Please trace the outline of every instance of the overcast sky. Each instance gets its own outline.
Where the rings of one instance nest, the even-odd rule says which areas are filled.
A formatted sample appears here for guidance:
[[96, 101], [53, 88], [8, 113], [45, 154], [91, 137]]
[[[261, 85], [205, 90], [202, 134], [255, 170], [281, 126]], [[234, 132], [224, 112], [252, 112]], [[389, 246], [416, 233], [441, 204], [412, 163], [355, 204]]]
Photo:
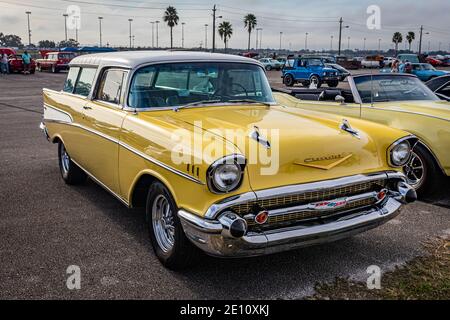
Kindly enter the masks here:
[[[449, 50], [450, 42], [450, 0], [438, 0], [415, 1], [407, 0], [316, 0], [312, 1], [288, 0], [283, 1], [253, 0], [224, 0], [220, 1], [206, 0], [149, 1], [139, 0], [126, 1], [110, 0], [82, 0], [78, 1], [62, 0], [0, 0], [0, 32], [20, 35], [24, 43], [28, 43], [26, 15], [25, 11], [32, 11], [31, 18], [32, 42], [36, 43], [44, 39], [59, 41], [64, 39], [64, 19], [62, 15], [70, 5], [78, 5], [81, 10], [79, 41], [85, 45], [97, 45], [99, 41], [99, 27], [98, 16], [103, 16], [103, 44], [109, 43], [113, 46], [129, 44], [129, 32], [128, 19], [133, 17], [132, 29], [136, 46], [150, 46], [152, 40], [151, 25], [150, 21], [162, 20], [164, 9], [167, 5], [174, 5], [179, 12], [180, 24], [174, 30], [174, 46], [181, 46], [181, 22], [185, 22], [185, 47], [204, 45], [205, 39], [205, 24], [209, 24], [207, 46], [211, 46], [212, 5], [217, 2], [218, 14], [224, 17], [218, 21], [231, 21], [234, 31], [229, 46], [235, 48], [246, 48], [248, 33], [244, 30], [243, 16], [248, 13], [254, 13], [258, 20], [258, 27], [262, 28], [262, 47], [279, 48], [280, 32], [283, 32], [282, 43], [284, 48], [301, 49], [305, 48], [305, 33], [308, 32], [308, 49], [329, 49], [331, 45], [331, 36], [334, 36], [333, 47], [337, 49], [338, 29], [338, 19], [342, 16], [345, 24], [351, 27], [343, 31], [343, 48], [347, 48], [349, 36], [351, 48], [363, 48], [365, 37], [367, 49], [377, 49], [379, 39], [383, 49], [392, 48], [392, 35], [396, 30], [405, 34], [409, 31], [415, 31], [418, 39], [420, 24], [424, 25], [428, 34], [424, 36], [424, 48], [426, 51], [430, 40], [431, 50], [437, 50], [440, 42], [442, 49]], [[369, 16], [366, 12], [369, 5], [377, 5], [381, 10], [381, 30], [369, 30], [365, 24]], [[159, 46], [170, 46], [169, 27], [161, 23], [159, 29]], [[75, 38], [75, 30], [69, 30], [69, 38]], [[252, 48], [256, 45], [255, 32], [252, 36]], [[217, 47], [223, 47], [223, 43], [218, 36]], [[417, 48], [417, 41], [412, 45]], [[399, 46], [405, 47], [405, 42]]]

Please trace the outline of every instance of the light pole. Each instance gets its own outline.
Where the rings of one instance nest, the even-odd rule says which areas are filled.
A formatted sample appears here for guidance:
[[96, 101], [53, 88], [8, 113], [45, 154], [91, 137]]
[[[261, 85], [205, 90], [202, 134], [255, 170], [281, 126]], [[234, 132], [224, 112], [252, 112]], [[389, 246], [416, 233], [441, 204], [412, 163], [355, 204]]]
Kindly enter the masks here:
[[260, 28], [257, 28], [256, 31], [256, 44], [255, 48], [257, 52], [258, 51], [258, 47], [259, 35]]
[[205, 50], [208, 50], [208, 29], [209, 25], [207, 24], [205, 24]]
[[186, 23], [184, 22], [182, 22], [182, 48], [184, 48], [184, 27]]
[[64, 19], [64, 23], [65, 37], [65, 38], [66, 43], [68, 39], [67, 30], [67, 20], [68, 14], [63, 14]]
[[216, 6], [215, 4], [212, 11], [213, 11], [212, 17], [213, 15], [212, 33], [212, 52], [215, 52], [215, 48], [216, 32], [216, 19], [220, 19], [223, 17], [221, 16], [216, 16], [216, 10], [217, 12]]
[[347, 38], [348, 42], [348, 46], [347, 47], [349, 51], [350, 49], [350, 43], [351, 37], [350, 36]]
[[79, 20], [79, 16], [74, 16], [75, 22], [75, 39], [78, 44], [78, 36]]
[[333, 41], [334, 37], [332, 34], [331, 37], [330, 51], [333, 51]]
[[342, 28], [347, 28], [346, 29], [350, 28], [350, 26], [345, 26], [343, 27], [343, 18], [341, 17], [339, 21], [339, 38], [338, 51], [338, 55], [341, 55], [341, 51], [342, 35]]
[[99, 16], [101, 17], [98, 17], [99, 23], [99, 44], [101, 48], [102, 46], [102, 23], [103, 17]]
[[367, 38], [364, 38], [364, 45], [363, 48], [365, 52], [366, 49], [366, 42]]
[[309, 50], [308, 49], [308, 37], [309, 33], [307, 31], [305, 34], [305, 51]]
[[29, 46], [31, 46], [31, 35], [30, 20], [31, 11], [26, 11], [25, 13], [27, 14], [28, 30]]
[[152, 27], [152, 34], [151, 47], [154, 48], [154, 28], [155, 22], [151, 21], [150, 23]]
[[378, 51], [382, 52], [381, 51], [381, 43], [382, 39], [380, 39], [382, 38], [378, 39]]
[[132, 25], [133, 19], [129, 18], [131, 19], [128, 19], [129, 23], [129, 46], [131, 50], [132, 47]]
[[158, 19], [156, 22], [155, 20], [156, 28], [156, 47], [159, 48], [159, 25], [160, 21]]
[[281, 52], [282, 48], [282, 38], [283, 32], [280, 32], [280, 44], [279, 49]]
[[259, 28], [260, 32], [260, 36], [259, 45], [260, 50], [262, 50], [262, 36], [263, 28]]

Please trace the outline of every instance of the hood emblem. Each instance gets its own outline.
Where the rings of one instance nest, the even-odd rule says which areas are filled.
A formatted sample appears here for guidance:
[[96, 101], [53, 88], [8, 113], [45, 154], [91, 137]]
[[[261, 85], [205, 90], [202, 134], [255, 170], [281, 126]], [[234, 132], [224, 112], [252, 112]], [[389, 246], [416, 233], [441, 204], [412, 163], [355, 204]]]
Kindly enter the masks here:
[[323, 170], [330, 170], [334, 168], [343, 163], [352, 157], [353, 157], [353, 154], [346, 155], [342, 154], [343, 155], [333, 155], [324, 157], [312, 158], [308, 158], [303, 161], [295, 161], [294, 164]]
[[351, 126], [348, 120], [344, 118], [339, 128], [344, 131], [348, 132], [349, 133], [353, 136], [359, 139], [361, 138], [359, 132], [351, 127]]
[[251, 138], [259, 143], [265, 147], [265, 148], [270, 149], [271, 147], [271, 145], [267, 138], [261, 135], [260, 130], [259, 132], [259, 127], [255, 126], [254, 125], [254, 129], [250, 134], [250, 138]]

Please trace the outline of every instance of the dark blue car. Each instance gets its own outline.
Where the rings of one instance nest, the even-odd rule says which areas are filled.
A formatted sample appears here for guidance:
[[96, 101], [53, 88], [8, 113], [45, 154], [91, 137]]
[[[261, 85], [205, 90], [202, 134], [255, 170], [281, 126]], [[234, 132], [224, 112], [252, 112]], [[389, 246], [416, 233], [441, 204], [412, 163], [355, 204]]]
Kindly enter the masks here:
[[282, 75], [283, 81], [286, 86], [293, 86], [297, 83], [301, 83], [302, 85], [307, 87], [314, 83], [320, 88], [322, 84], [326, 83], [330, 87], [337, 87], [339, 83], [339, 75], [337, 70], [326, 67], [322, 59], [318, 58], [300, 58], [288, 59], [282, 71]]

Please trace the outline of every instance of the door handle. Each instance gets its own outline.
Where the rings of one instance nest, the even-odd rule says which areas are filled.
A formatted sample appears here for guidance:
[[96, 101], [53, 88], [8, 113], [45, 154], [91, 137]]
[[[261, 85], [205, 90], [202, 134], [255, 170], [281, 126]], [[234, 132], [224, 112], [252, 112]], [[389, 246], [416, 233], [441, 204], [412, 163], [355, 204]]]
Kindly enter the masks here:
[[88, 106], [83, 106], [83, 109], [88, 110], [92, 110], [92, 107]]

